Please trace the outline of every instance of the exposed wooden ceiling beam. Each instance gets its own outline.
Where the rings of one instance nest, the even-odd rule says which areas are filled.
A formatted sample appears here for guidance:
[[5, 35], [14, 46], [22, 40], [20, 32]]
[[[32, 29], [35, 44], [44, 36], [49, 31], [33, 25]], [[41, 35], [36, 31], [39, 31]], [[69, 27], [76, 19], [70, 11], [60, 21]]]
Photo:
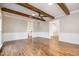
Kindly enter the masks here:
[[7, 8], [3, 8], [0, 10], [7, 12], [19, 15], [26, 17], [31, 17], [31, 18], [43, 21], [46, 21], [37, 17], [32, 16], [27, 14], [25, 14], [21, 12], [13, 10]]
[[57, 3], [58, 6], [64, 11], [66, 15], [69, 15], [70, 14], [69, 10], [65, 4], [63, 3]]
[[47, 13], [35, 7], [30, 4], [26, 3], [16, 3], [19, 5], [29, 9], [38, 13], [40, 13], [45, 16], [47, 16], [53, 19], [54, 19], [54, 16], [50, 15]]

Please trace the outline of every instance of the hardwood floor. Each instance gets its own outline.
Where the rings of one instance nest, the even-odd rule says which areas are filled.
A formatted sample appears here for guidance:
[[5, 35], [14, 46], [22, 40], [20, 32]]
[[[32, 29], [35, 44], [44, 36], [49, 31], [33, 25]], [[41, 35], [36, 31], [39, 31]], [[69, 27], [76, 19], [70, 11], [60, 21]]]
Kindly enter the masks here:
[[[47, 55], [44, 51], [42, 51], [41, 47], [43, 47], [39, 44], [42, 43], [38, 40], [40, 39], [36, 40], [36, 37], [35, 39], [34, 37], [33, 42], [31, 45], [31, 40], [25, 39], [23, 40], [19, 40], [7, 42], [4, 43], [1, 53], [1, 55], [6, 55], [11, 56], [9, 55], [14, 56], [19, 56], [17, 55], [22, 56], [28, 55], [26, 56], [32, 56], [37, 55], [35, 56], [41, 55], [39, 56], [44, 55], [42, 56]], [[47, 46], [46, 45], [46, 47], [47, 47]]]
[[58, 42], [58, 46], [59, 50], [52, 50], [50, 53], [50, 48], [49, 43], [50, 43], [49, 39], [45, 38], [37, 37], [38, 38], [33, 38], [32, 41], [28, 39], [18, 40], [6, 42], [4, 42], [4, 44], [0, 52], [0, 55], [3, 56], [58, 56], [56, 55], [63, 56], [77, 56], [78, 55], [79, 57], [79, 46], [77, 45], [72, 44], [64, 42]]
[[69, 43], [65, 42], [59, 42], [61, 52], [65, 54], [63, 55], [68, 55], [79, 56], [79, 45]]

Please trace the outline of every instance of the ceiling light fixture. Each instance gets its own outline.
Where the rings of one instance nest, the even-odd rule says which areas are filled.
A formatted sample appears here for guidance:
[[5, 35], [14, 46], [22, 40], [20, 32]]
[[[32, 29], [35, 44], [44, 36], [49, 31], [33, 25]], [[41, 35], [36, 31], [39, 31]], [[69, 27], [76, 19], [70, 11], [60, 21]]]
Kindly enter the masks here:
[[32, 15], [33, 16], [35, 16], [34, 12]]

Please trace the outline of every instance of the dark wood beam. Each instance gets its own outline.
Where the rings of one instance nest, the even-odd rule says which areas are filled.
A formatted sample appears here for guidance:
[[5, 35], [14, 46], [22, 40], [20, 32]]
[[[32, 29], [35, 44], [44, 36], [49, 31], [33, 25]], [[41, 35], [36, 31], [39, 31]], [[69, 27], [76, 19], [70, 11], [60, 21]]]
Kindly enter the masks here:
[[63, 3], [57, 3], [58, 6], [64, 11], [66, 15], [69, 15], [70, 14], [69, 10], [65, 4]]
[[30, 4], [26, 3], [16, 3], [19, 5], [29, 9], [38, 13], [40, 13], [45, 16], [47, 16], [53, 19], [54, 19], [54, 16], [50, 15], [47, 13], [35, 7]]
[[26, 17], [31, 17], [31, 18], [43, 21], [46, 21], [37, 17], [32, 16], [21, 12], [13, 10], [7, 8], [3, 8], [0, 10], [7, 12], [19, 15]]

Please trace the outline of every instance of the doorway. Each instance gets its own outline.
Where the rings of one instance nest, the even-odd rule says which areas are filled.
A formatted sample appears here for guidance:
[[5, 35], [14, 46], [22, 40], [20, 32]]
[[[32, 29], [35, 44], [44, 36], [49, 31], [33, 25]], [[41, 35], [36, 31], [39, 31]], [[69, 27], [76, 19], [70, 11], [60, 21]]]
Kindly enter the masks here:
[[58, 45], [59, 39], [60, 30], [59, 25], [59, 20], [54, 20], [56, 21], [51, 21], [49, 24], [49, 49], [51, 52], [55, 52], [56, 54], [56, 49], [58, 52], [59, 48], [59, 43]]

